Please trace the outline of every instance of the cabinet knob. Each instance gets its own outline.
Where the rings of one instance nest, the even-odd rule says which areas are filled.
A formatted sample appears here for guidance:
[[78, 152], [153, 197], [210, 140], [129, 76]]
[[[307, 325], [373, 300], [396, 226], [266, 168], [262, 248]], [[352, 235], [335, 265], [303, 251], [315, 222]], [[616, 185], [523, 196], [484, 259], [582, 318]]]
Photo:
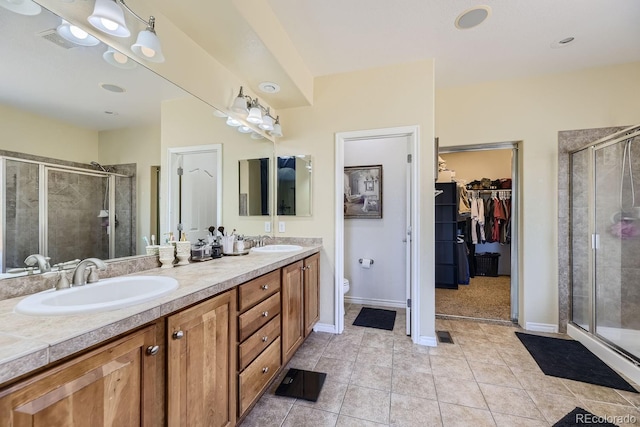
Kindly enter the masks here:
[[263, 313], [262, 311], [262, 316], [264, 317], [268, 317], [269, 313], [268, 311], [264, 311]]
[[177, 339], [175, 340], [182, 339], [184, 336], [184, 332], [181, 330], [177, 330], [179, 331], [175, 331], [172, 335], [173, 339]]
[[263, 290], [268, 290], [269, 286], [266, 284], [264, 285], [262, 285], [261, 288]]
[[263, 336], [262, 338], [262, 342], [267, 342], [268, 340], [268, 336]]
[[146, 352], [146, 354], [150, 356], [154, 356], [157, 354], [158, 354], [160, 348], [158, 345], [155, 345], [147, 347]]
[[262, 367], [262, 372], [266, 374], [269, 370], [269, 369], [268, 367], [264, 367], [263, 369]]

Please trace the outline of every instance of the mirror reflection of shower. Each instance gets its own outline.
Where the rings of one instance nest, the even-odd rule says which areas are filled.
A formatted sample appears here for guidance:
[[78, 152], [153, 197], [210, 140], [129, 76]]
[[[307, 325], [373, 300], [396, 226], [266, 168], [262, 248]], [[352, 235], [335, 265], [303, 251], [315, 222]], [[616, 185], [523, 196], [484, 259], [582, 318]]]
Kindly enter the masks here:
[[[108, 204], [109, 186], [109, 180], [107, 180], [106, 183], [103, 203], [102, 208], [97, 216], [100, 218], [108, 218], [109, 216]], [[106, 168], [94, 160], [89, 163], [95, 168], [103, 171], [104, 172], [112, 172], [112, 168], [108, 167]], [[108, 220], [103, 220], [103, 226], [108, 227]]]

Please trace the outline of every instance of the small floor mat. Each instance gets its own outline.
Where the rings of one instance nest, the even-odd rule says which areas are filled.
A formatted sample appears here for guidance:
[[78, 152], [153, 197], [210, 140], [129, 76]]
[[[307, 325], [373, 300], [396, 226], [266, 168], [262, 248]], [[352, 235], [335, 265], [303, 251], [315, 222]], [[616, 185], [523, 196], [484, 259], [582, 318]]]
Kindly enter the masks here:
[[618, 427], [617, 425], [609, 422], [604, 418], [596, 416], [582, 408], [577, 407], [553, 425], [553, 427], [567, 427], [590, 426], [595, 426]]
[[302, 370], [290, 368], [275, 392], [276, 395], [297, 398], [315, 402], [318, 398], [327, 375], [326, 373]]
[[638, 393], [632, 386], [615, 371], [598, 358], [579, 342], [574, 340], [563, 339], [516, 332], [517, 336], [534, 359], [543, 372], [547, 375], [613, 388], [626, 391]]
[[363, 307], [353, 323], [353, 325], [393, 331], [396, 315], [396, 311]]

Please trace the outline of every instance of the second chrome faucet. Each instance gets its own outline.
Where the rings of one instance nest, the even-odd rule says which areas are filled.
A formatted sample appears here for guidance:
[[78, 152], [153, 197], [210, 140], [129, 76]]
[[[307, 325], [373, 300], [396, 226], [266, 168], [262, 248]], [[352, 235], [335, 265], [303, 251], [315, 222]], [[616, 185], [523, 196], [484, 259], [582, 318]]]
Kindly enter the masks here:
[[[107, 266], [101, 259], [95, 258], [88, 258], [81, 261], [76, 267], [73, 273], [71, 286], [81, 286], [86, 284], [87, 282], [92, 283], [98, 281], [97, 273], [95, 271], [96, 268], [100, 270], [105, 270]], [[88, 267], [91, 271], [87, 277], [85, 276], [85, 272]]]

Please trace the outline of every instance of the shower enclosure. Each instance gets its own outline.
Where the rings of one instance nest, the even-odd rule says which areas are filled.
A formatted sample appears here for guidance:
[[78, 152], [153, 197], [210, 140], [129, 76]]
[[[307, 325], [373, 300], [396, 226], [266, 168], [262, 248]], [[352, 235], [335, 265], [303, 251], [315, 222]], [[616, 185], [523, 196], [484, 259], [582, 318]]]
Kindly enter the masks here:
[[0, 182], [2, 206], [0, 210], [0, 273], [5, 277], [11, 277], [7, 270], [25, 267], [24, 260], [28, 255], [38, 253], [51, 258], [50, 264], [91, 257], [106, 259], [131, 255], [135, 254], [135, 233], [132, 216], [133, 180], [131, 176], [110, 172], [106, 170], [95, 170], [12, 157], [0, 157]]
[[632, 361], [640, 363], [640, 180], [640, 125], [616, 133], [570, 153], [570, 193], [571, 291], [570, 298], [571, 304], [570, 319], [573, 324]]

